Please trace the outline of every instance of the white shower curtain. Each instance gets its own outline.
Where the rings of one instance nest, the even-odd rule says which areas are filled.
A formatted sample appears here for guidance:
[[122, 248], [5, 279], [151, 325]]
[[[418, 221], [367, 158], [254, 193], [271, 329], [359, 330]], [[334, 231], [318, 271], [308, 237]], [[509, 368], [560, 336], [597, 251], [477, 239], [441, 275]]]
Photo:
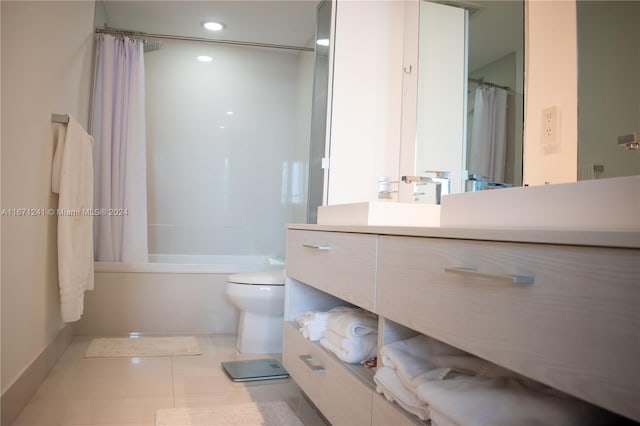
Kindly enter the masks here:
[[94, 160], [95, 186], [94, 248], [96, 260], [101, 261], [136, 263], [146, 263], [148, 259], [147, 234], [146, 159], [145, 107], [143, 42], [127, 38], [103, 35], [97, 40], [96, 53], [96, 65], [93, 98], [91, 130], [95, 141]]
[[507, 108], [507, 91], [498, 87], [479, 86], [476, 91], [474, 107], [469, 165], [469, 172], [483, 176], [490, 182], [505, 182], [505, 171], [507, 132], [506, 112]]

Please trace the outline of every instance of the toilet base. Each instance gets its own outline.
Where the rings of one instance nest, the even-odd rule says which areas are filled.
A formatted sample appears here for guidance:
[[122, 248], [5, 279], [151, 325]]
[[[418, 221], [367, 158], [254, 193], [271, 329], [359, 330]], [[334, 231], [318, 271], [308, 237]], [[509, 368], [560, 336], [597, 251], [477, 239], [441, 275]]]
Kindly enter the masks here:
[[283, 327], [284, 323], [283, 316], [267, 316], [241, 311], [237, 341], [237, 349], [242, 353], [282, 353], [283, 335]]

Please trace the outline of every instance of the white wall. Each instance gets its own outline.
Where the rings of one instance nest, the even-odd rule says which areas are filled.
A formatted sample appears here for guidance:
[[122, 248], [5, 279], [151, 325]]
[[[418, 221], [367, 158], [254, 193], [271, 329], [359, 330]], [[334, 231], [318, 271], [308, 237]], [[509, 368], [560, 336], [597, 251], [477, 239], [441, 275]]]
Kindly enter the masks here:
[[398, 177], [399, 171], [400, 130], [402, 83], [404, 1], [377, 1], [337, 0], [334, 46], [330, 143], [330, 165], [328, 191], [328, 204], [336, 204], [377, 200], [378, 176]]
[[[164, 41], [161, 50], [145, 54], [147, 101], [147, 120], [149, 249], [151, 253], [172, 254], [260, 254], [284, 257], [285, 222], [304, 221], [306, 207], [309, 131], [313, 61], [294, 52], [179, 41]], [[195, 59], [199, 55], [210, 55], [214, 60], [205, 64]]]
[[[85, 127], [88, 119], [93, 39], [94, 1], [65, 2], [49, 1], [37, 2], [1, 1], [2, 107], [2, 209], [57, 207], [57, 197], [51, 193], [51, 164], [54, 148], [53, 127], [50, 121], [51, 113], [70, 113]], [[2, 221], [2, 265], [1, 278], [2, 288], [1, 329], [2, 351], [2, 389], [3, 393], [42, 351], [64, 326], [61, 320], [57, 277], [56, 232], [56, 217], [27, 217], [5, 216]]]
[[[574, 0], [559, 1], [537, 0], [530, 0], [526, 3], [525, 42], [525, 124], [523, 170], [523, 184], [540, 185], [546, 182], [553, 183], [571, 182], [577, 180], [577, 55], [576, 32], [576, 12]], [[560, 105], [560, 142], [558, 147], [546, 150], [541, 143], [542, 109], [554, 105]]]

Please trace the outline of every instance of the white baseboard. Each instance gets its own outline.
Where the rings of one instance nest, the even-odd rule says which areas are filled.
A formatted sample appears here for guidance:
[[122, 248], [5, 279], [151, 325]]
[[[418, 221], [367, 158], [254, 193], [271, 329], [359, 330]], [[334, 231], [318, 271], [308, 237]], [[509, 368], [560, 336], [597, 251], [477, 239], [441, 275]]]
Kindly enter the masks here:
[[8, 425], [12, 424], [22, 410], [30, 400], [64, 352], [71, 342], [74, 334], [74, 328], [72, 324], [67, 324], [49, 344], [44, 349], [41, 353], [25, 370], [20, 376], [2, 395], [1, 400], [1, 415], [0, 424], [4, 425]]

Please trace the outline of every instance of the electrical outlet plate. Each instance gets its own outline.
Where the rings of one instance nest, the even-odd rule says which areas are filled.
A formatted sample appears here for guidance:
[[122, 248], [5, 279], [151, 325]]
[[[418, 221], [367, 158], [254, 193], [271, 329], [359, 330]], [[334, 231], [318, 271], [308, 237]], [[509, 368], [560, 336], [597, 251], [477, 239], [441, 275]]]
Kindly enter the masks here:
[[560, 145], [560, 109], [559, 105], [553, 105], [543, 109], [541, 119], [541, 144], [545, 147], [554, 147]]

